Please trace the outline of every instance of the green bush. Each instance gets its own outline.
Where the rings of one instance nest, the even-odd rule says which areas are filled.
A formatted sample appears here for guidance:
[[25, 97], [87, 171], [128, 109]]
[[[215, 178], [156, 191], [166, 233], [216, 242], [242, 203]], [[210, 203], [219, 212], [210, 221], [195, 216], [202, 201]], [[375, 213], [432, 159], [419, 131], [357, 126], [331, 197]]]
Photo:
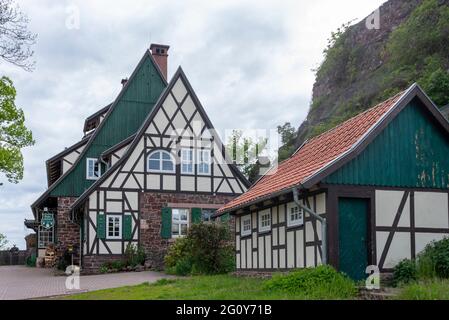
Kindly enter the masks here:
[[190, 257], [184, 257], [177, 261], [171, 273], [182, 276], [186, 276], [191, 274], [194, 273], [194, 267], [192, 261]]
[[125, 265], [128, 266], [134, 267], [140, 265], [144, 265], [146, 256], [144, 249], [141, 246], [137, 247], [136, 245], [132, 244], [128, 244], [125, 250]]
[[178, 238], [170, 248], [164, 260], [168, 272], [179, 275], [196, 274], [217, 274], [230, 272], [235, 269], [234, 258], [234, 247], [228, 243], [231, 238], [230, 229], [224, 224], [218, 223], [199, 223], [191, 226], [186, 237], [182, 238]]
[[418, 256], [418, 273], [420, 277], [425, 278], [431, 278], [435, 277], [444, 278], [449, 278], [449, 238], [445, 238], [439, 241], [434, 241], [427, 245], [423, 251]]
[[411, 283], [404, 287], [398, 295], [398, 299], [403, 300], [449, 300], [449, 280], [433, 279]]
[[416, 280], [417, 278], [417, 271], [416, 262], [408, 259], [404, 259], [395, 266], [393, 272], [393, 285], [396, 286], [404, 285]]
[[26, 266], [31, 267], [36, 267], [36, 257], [34, 254], [29, 256], [26, 259]]
[[190, 243], [189, 239], [187, 237], [183, 237], [181, 238], [177, 238], [175, 242], [171, 245], [167, 254], [164, 258], [165, 265], [167, 268], [171, 268], [175, 267], [177, 262], [186, 256], [186, 254], [191, 251], [187, 248]]
[[343, 274], [338, 272], [330, 266], [324, 265], [314, 268], [299, 269], [286, 275], [276, 275], [271, 279], [266, 281], [264, 284], [265, 289], [284, 291], [291, 293], [301, 293], [312, 299], [320, 297], [335, 298], [333, 297], [346, 298], [350, 298], [355, 296], [357, 292], [355, 282]]

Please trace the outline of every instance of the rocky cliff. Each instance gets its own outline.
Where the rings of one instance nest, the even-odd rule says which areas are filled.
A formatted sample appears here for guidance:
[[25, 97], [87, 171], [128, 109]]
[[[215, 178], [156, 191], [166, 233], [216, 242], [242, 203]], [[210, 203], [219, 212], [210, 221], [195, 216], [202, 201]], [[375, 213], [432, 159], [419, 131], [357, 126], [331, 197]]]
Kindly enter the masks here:
[[390, 0], [382, 5], [379, 10], [380, 28], [369, 30], [366, 26], [365, 19], [334, 36], [320, 66], [316, 71], [316, 81], [313, 88], [312, 102], [307, 118], [298, 129], [295, 145], [299, 145], [306, 139], [329, 129], [345, 120], [385, 99], [417, 81], [438, 105], [446, 105], [449, 101], [449, 0]]

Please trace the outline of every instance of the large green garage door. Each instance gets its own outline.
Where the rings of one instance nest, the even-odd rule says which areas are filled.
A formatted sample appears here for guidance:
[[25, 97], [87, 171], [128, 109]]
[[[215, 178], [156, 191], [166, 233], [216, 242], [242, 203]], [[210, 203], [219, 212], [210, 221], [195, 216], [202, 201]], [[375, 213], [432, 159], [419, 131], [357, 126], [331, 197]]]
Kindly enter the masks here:
[[368, 199], [348, 198], [339, 198], [339, 267], [340, 271], [344, 272], [355, 280], [360, 280], [366, 277], [365, 272], [368, 262], [367, 233]]

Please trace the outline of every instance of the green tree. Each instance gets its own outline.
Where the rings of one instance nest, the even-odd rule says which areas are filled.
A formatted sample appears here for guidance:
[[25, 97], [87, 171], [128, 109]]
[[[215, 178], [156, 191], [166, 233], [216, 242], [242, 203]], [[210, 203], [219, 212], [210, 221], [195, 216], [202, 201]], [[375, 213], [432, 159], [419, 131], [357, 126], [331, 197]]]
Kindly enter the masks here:
[[429, 75], [428, 79], [422, 80], [422, 86], [425, 91], [439, 107], [446, 106], [449, 102], [449, 73], [440, 68], [434, 72]]
[[[239, 130], [234, 130], [226, 146], [227, 152], [231, 159], [252, 184], [258, 179], [261, 166], [259, 160], [259, 156], [267, 144], [267, 140], [262, 138], [256, 141], [250, 137], [245, 137], [243, 131]], [[265, 168], [268, 164], [263, 164]]]
[[286, 122], [284, 125], [280, 126], [277, 127], [278, 133], [279, 133], [281, 137], [282, 145], [279, 149], [278, 154], [278, 161], [280, 162], [287, 159], [293, 154], [295, 150], [296, 130], [291, 124], [290, 122]]
[[5, 174], [9, 182], [16, 183], [23, 178], [23, 156], [21, 152], [22, 148], [33, 145], [34, 142], [31, 131], [25, 127], [25, 119], [23, 111], [15, 105], [16, 91], [11, 80], [5, 76], [0, 79], [0, 172]]
[[7, 241], [6, 236], [0, 233], [0, 250], [5, 248], [8, 243], [8, 239]]

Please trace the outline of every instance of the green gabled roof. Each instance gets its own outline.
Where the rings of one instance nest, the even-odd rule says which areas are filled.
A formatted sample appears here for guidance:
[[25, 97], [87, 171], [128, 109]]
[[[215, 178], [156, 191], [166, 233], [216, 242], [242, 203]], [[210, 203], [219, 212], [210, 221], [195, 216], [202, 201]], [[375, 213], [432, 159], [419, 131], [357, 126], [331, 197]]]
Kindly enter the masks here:
[[70, 169], [62, 176], [38, 199], [31, 206], [33, 209], [50, 196], [64, 196], [79, 197], [95, 180], [86, 180], [86, 158], [99, 158], [102, 152], [108, 149], [137, 132], [142, 123], [154, 106], [167, 84], [157, 64], [154, 60], [149, 50], [147, 50], [133, 73], [108, 111], [105, 118], [94, 132], [87, 145], [71, 169]]

